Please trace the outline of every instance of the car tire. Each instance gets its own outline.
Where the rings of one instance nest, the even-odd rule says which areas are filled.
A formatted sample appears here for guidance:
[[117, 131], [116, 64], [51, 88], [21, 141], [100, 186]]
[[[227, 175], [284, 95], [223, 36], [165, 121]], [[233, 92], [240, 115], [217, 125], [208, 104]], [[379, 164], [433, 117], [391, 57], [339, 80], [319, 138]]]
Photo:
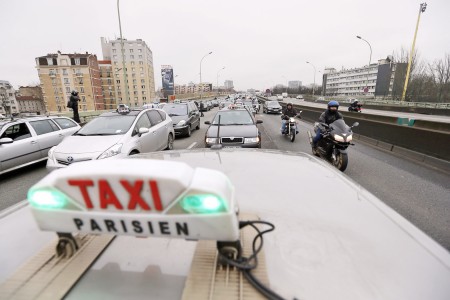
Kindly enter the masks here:
[[174, 137], [173, 137], [172, 133], [169, 133], [168, 137], [168, 141], [167, 146], [165, 149], [166, 150], [173, 150]]
[[200, 120], [199, 118], [198, 125], [196, 126], [196, 130], [199, 130], [200, 128]]
[[186, 135], [188, 137], [190, 137], [192, 133], [191, 130], [191, 126], [189, 123]]
[[139, 154], [139, 151], [135, 150], [134, 150], [130, 152], [129, 156]]

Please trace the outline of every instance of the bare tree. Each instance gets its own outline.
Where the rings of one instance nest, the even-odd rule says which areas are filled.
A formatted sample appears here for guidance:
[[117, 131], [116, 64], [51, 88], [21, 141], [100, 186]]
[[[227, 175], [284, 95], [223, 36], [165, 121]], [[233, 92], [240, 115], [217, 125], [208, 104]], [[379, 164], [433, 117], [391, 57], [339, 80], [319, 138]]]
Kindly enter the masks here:
[[[447, 99], [448, 87], [450, 79], [450, 54], [446, 53], [443, 59], [436, 60], [432, 63], [428, 63], [428, 69], [431, 76], [433, 80], [437, 94], [437, 102], [443, 102], [443, 99]], [[444, 98], [442, 97], [444, 94]]]

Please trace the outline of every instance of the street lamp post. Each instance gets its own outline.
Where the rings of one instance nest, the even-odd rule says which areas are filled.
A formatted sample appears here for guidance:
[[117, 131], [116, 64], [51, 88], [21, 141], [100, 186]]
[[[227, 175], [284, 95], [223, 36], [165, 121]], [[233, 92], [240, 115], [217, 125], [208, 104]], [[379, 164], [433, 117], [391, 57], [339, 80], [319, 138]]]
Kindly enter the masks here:
[[203, 56], [200, 62], [200, 99], [202, 99], [203, 90], [202, 81], [202, 62], [205, 57], [213, 53], [212, 52], [212, 51], [208, 53]]
[[124, 74], [123, 79], [125, 87], [125, 96], [126, 102], [129, 106], [130, 105], [129, 100], [128, 87], [127, 76], [127, 72], [125, 61], [125, 55], [123, 39], [122, 34], [121, 22], [120, 15], [119, 0], [117, 0], [117, 7], [119, 24], [120, 36], [121, 43], [122, 61], [122, 67]]
[[370, 68], [372, 52], [372, 48], [369, 42], [361, 37], [362, 36], [356, 36], [357, 38], [362, 40], [366, 42], [369, 46], [370, 50], [369, 62], [367, 76], [366, 82], [366, 86], [367, 92], [369, 91], [369, 87], [368, 86], [369, 80], [368, 82]]
[[173, 95], [175, 95], [175, 78], [179, 76], [177, 75], [174, 76], [173, 89]]
[[420, 20], [421, 13], [425, 12], [427, 5], [426, 3], [421, 3], [420, 6], [415, 32], [412, 45], [411, 54], [410, 52], [409, 58], [405, 80], [404, 87], [401, 100], [404, 101], [405, 99], [407, 88], [409, 78], [412, 59], [414, 52], [414, 50], [418, 28]]
[[220, 94], [219, 91], [219, 87], [218, 83], [219, 75], [220, 72], [225, 69], [225, 65], [223, 68], [219, 69], [219, 71], [217, 73], [216, 85], [217, 87], [217, 92], [218, 96]]
[[306, 63], [311, 64], [309, 65], [313, 66], [314, 70], [314, 78], [313, 93], [313, 97], [315, 94], [315, 84], [316, 72], [316, 68], [312, 63], [307, 61]]

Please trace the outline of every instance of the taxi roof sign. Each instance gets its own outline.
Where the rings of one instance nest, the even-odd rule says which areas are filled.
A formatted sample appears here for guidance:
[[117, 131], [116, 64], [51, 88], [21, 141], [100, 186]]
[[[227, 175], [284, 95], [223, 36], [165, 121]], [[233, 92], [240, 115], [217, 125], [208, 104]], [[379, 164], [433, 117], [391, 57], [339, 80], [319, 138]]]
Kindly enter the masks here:
[[234, 199], [234, 188], [227, 176], [216, 170], [193, 168], [184, 163], [144, 159], [124, 159], [113, 161], [99, 160], [74, 164], [67, 168], [54, 171], [33, 186], [28, 193], [28, 199], [38, 226], [43, 230], [59, 232], [82, 232], [87, 233], [143, 236], [157, 236], [226, 241], [236, 241], [239, 237], [237, 206]]

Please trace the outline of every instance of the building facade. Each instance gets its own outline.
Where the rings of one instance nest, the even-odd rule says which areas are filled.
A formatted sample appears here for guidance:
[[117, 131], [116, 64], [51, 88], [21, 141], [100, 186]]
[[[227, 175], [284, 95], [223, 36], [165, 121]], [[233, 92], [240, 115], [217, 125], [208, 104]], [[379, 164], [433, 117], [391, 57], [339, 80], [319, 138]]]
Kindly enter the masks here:
[[192, 82], [188, 83], [190, 84], [184, 85], [179, 85], [175, 84], [175, 94], [197, 94], [201, 92], [211, 92], [213, 87], [212, 88], [212, 83], [209, 83], [195, 84]]
[[46, 112], [44, 103], [42, 99], [34, 97], [35, 96], [16, 96], [16, 99], [19, 107], [20, 113], [30, 113], [40, 115], [44, 115]]
[[66, 106], [72, 90], [78, 91], [81, 100], [79, 103], [79, 111], [83, 111], [104, 110], [104, 105], [101, 86], [100, 73], [96, 55], [87, 53], [83, 54], [63, 54], [59, 52], [36, 58], [36, 66], [41, 84], [45, 108], [48, 113], [70, 111]]
[[[145, 42], [140, 39], [134, 40], [118, 39], [109, 41], [102, 37], [101, 42], [103, 55], [103, 59], [111, 62], [113, 76], [115, 89], [115, 99], [116, 103], [124, 103], [131, 107], [140, 107], [148, 103], [153, 103], [155, 96], [155, 89], [153, 59], [152, 52]], [[123, 42], [124, 53], [121, 52]]]
[[234, 88], [233, 81], [231, 80], [226, 80], [224, 83], [225, 89], [229, 90], [233, 90]]
[[115, 83], [112, 66], [110, 60], [101, 60], [97, 62], [99, 63], [100, 75], [102, 91], [103, 98], [104, 104], [105, 109], [116, 109], [118, 105], [116, 98], [116, 92]]
[[288, 84], [288, 88], [291, 89], [298, 89], [302, 86], [302, 82], [300, 81], [289, 81]]
[[0, 80], [0, 114], [4, 115], [5, 116], [11, 116], [11, 115], [19, 113], [19, 109], [18, 105], [16, 101], [15, 91], [13, 87], [9, 82], [9, 81]]
[[391, 56], [385, 59], [381, 59], [376, 63], [359, 68], [349, 69], [344, 69], [338, 72], [333, 68], [327, 68], [324, 70], [322, 86], [323, 90], [322, 94], [326, 96], [392, 96], [397, 88], [398, 82], [404, 79], [406, 64], [402, 63], [394, 63]]

